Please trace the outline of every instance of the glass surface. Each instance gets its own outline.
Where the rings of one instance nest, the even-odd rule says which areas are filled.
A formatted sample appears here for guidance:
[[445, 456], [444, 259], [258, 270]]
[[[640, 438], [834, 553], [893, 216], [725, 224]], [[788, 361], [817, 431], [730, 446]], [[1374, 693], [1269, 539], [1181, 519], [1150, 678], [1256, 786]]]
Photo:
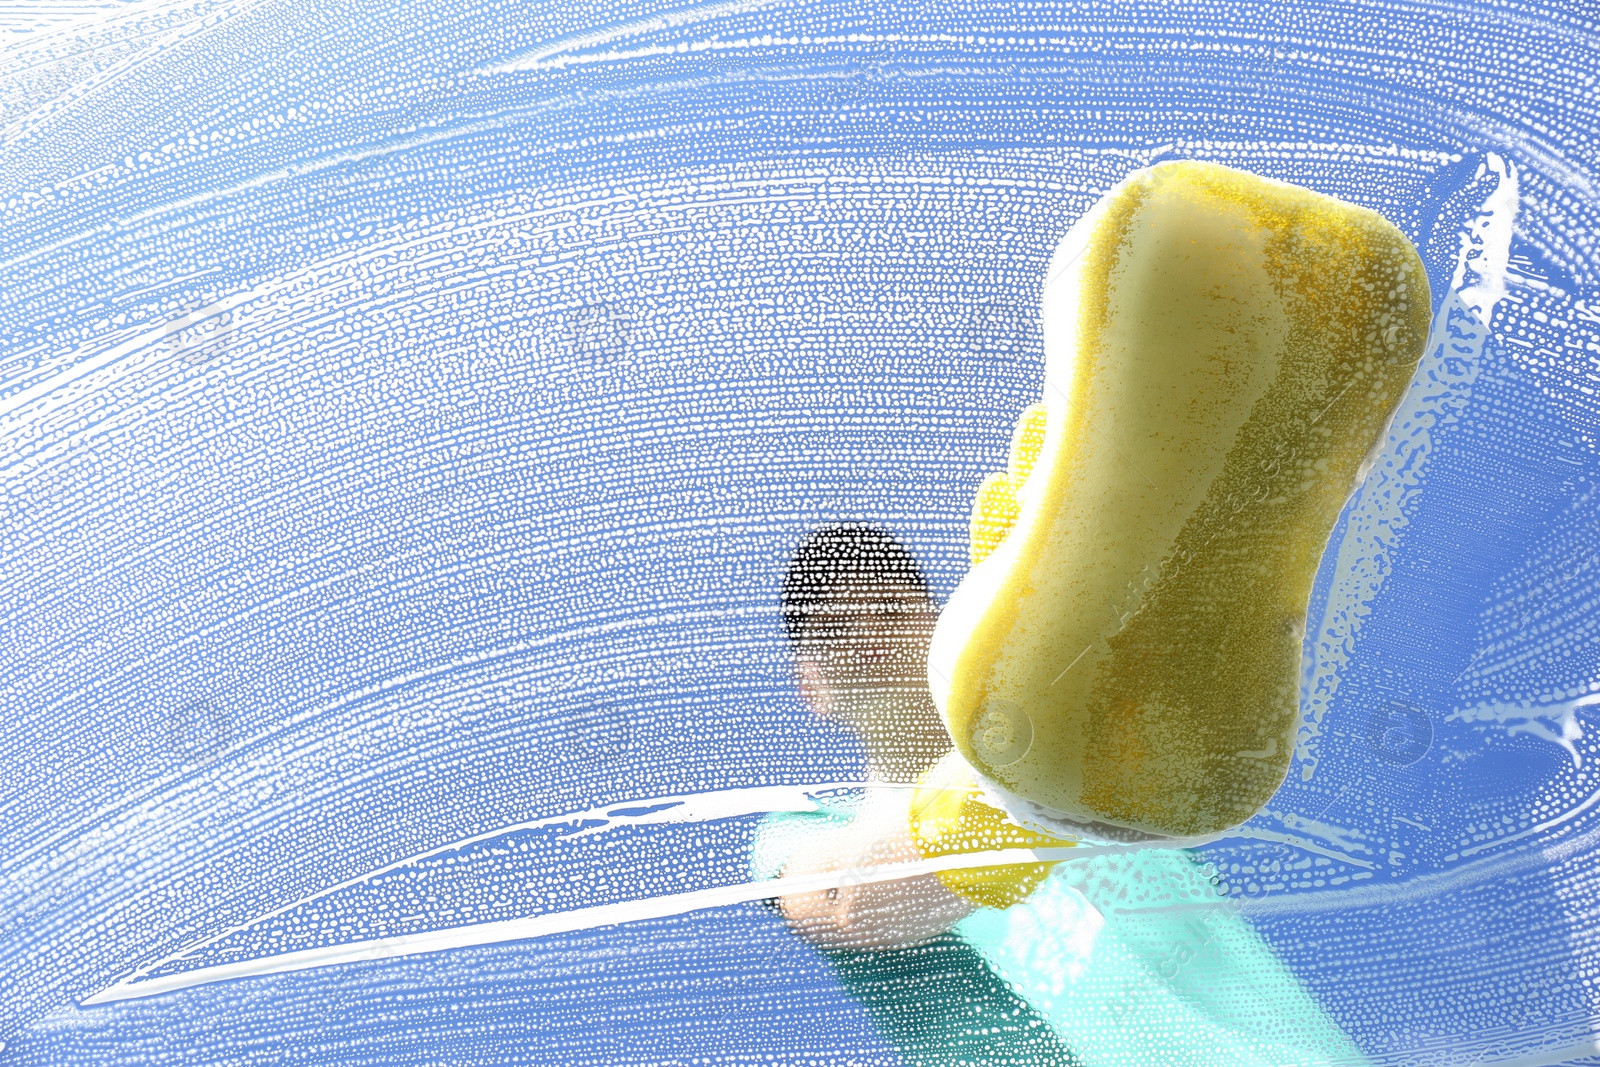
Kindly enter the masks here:
[[[1013, 420], [1041, 391], [1040, 287], [1053, 246], [1098, 196], [1139, 166], [1196, 157], [1287, 180], [1379, 210], [1415, 242], [1430, 272], [1437, 329], [1380, 460], [1334, 531], [1312, 594], [1295, 764], [1265, 812], [1197, 853], [1237, 921], [1355, 1049], [1342, 1061], [1381, 1064], [1600, 1064], [1600, 749], [1600, 500], [1596, 10], [1583, 4], [1456, 3], [616, 4], [11, 0], [0, 13], [0, 919], [0, 1064], [878, 1064], [938, 1062], [852, 991], [865, 983], [791, 933], [750, 866], [758, 824], [864, 793], [861, 744], [804, 703], [778, 605], [788, 556], [806, 533], [834, 521], [876, 522], [909, 547], [942, 604], [967, 567], [967, 515], [982, 475], [1003, 466]], [[1188, 1062], [1153, 1051], [1141, 1020], [1118, 1018], [1126, 1060], [1057, 1042], [1027, 1062]], [[985, 997], [1032, 996], [1014, 974], [988, 992], [936, 981], [921, 1008], [938, 1016]], [[1204, 924], [1161, 957], [1173, 980], [1213, 939]]]

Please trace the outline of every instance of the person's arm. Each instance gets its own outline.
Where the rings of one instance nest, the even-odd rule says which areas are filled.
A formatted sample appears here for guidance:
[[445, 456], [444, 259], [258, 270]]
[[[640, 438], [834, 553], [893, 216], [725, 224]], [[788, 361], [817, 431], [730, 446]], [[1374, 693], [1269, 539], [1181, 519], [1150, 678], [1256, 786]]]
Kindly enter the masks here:
[[[951, 928], [973, 910], [972, 905], [951, 893], [934, 875], [926, 874], [901, 879], [842, 886], [836, 889], [780, 897], [777, 905], [791, 928], [802, 938], [821, 947], [881, 949], [907, 946], [933, 938]], [[815, 835], [790, 860], [782, 873], [792, 875], [914, 861], [920, 858], [906, 828], [908, 795], [899, 790], [887, 790], [867, 800], [856, 819]]]

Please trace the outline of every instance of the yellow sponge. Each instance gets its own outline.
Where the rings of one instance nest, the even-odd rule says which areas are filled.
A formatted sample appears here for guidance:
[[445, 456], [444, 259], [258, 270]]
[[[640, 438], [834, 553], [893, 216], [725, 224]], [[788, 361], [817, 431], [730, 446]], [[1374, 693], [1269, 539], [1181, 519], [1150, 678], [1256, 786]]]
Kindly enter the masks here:
[[969, 562], [974, 565], [986, 558], [1003, 540], [1018, 518], [1020, 506], [1016, 494], [1026, 479], [1038, 457], [1043, 444], [1045, 423], [1045, 408], [1043, 404], [1034, 404], [1027, 408], [1018, 420], [1011, 443], [1007, 471], [989, 474], [980, 486], [972, 511]]
[[1430, 300], [1422, 264], [1405, 236], [1376, 213], [1311, 191], [1210, 164], [1180, 161], [1137, 172], [1106, 196], [1066, 235], [1051, 262], [1042, 300], [1047, 379], [1043, 400], [1019, 419], [1007, 472], [986, 478], [972, 514], [972, 566], [940, 617], [929, 659], [929, 682], [957, 749], [1013, 812], [1027, 811], [1030, 825], [1061, 832], [1092, 825], [1173, 837], [1207, 835], [1239, 824], [1259, 810], [1286, 775], [1297, 726], [1300, 653], [1310, 588], [1331, 527], [1383, 435], [1425, 345]]

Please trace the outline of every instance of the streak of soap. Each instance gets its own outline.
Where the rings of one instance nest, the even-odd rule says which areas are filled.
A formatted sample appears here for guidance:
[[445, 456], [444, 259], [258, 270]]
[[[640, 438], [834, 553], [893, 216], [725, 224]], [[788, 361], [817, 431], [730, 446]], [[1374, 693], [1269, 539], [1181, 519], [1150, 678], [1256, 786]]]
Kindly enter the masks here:
[[771, 7], [782, 0], [730, 0], [723, 2], [674, 10], [595, 33], [578, 34], [540, 47], [529, 53], [489, 68], [489, 73], [509, 73], [532, 70], [558, 70], [576, 63], [611, 62], [674, 54], [689, 49], [697, 51], [714, 46], [726, 47], [727, 43], [715, 38], [686, 45], [682, 42], [622, 50], [614, 48], [596, 54], [592, 50], [671, 29], [702, 24], [731, 16], [747, 14]]
[[1515, 167], [1492, 153], [1481, 162], [1475, 179], [1488, 179], [1489, 189], [1479, 205], [1461, 224], [1451, 285], [1435, 316], [1428, 347], [1409, 392], [1394, 417], [1385, 447], [1375, 455], [1366, 477], [1330, 541], [1328, 553], [1335, 580], [1320, 606], [1313, 600], [1310, 653], [1305, 662], [1303, 722], [1297, 747], [1304, 782], [1315, 776], [1323, 718], [1336, 697], [1366, 610], [1392, 569], [1391, 555], [1399, 549], [1414, 499], [1422, 491], [1434, 434], [1457, 419], [1470, 399], [1490, 336], [1486, 325], [1503, 295], [1518, 202]]
[[1583, 765], [1576, 743], [1584, 735], [1576, 714], [1579, 710], [1600, 704], [1600, 693], [1544, 705], [1527, 703], [1513, 704], [1482, 704], [1455, 710], [1450, 713], [1451, 718], [1468, 722], [1495, 722], [1507, 724], [1509, 734], [1525, 733], [1553, 743], [1567, 752], [1576, 768]]
[[[913, 785], [839, 782], [729, 790], [688, 796], [655, 798], [505, 827], [431, 849], [351, 879], [192, 944], [167, 957], [141, 967], [81, 1002], [86, 1006], [143, 998], [235, 979], [508, 942], [661, 918], [783, 895], [895, 880], [919, 874], [1011, 865], [1021, 860], [1071, 860], [1067, 875], [1075, 885], [1107, 883], [1106, 873], [1095, 870], [1094, 861], [1141, 851], [1138, 845], [1000, 849], [878, 866], [844, 868], [826, 873], [730, 884], [676, 894], [651, 896], [497, 921], [454, 926], [443, 915], [431, 929], [405, 935], [332, 942], [309, 949], [281, 952], [271, 929], [258, 929], [277, 917], [448, 853], [481, 844], [490, 844], [521, 831], [560, 827], [572, 829], [561, 840], [570, 842], [625, 827], [685, 823], [702, 824], [754, 814], [818, 810], [814, 797], [857, 788], [909, 790]], [[356, 911], [376, 911], [371, 901], [344, 907]], [[1136, 898], [1124, 902], [1123, 907], [1140, 907]], [[464, 866], [462, 877], [472, 877], [473, 868]]]

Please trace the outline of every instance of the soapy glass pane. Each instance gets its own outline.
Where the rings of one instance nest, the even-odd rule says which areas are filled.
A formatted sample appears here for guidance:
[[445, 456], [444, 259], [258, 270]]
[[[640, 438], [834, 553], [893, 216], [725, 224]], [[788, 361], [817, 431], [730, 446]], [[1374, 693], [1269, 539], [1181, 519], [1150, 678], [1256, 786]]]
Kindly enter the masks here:
[[[4, 591], [0, 1054], [5, 1063], [899, 1063], [934, 1054], [862, 989], [892, 981], [820, 955], [788, 931], [750, 867], [761, 820], [861, 792], [862, 746], [803, 701], [778, 604], [787, 557], [805, 533], [839, 520], [875, 522], [906, 544], [942, 601], [967, 567], [967, 509], [1042, 381], [1037, 299], [1048, 254], [1073, 220], [1129, 171], [1164, 159], [1203, 158], [1301, 184], [1382, 211], [1424, 253], [1436, 306], [1435, 333], [1382, 456], [1329, 542], [1308, 617], [1300, 738], [1287, 783], [1245, 828], [1197, 851], [1220, 896], [1140, 952], [1175, 989], [1222, 940], [1204, 916], [1225, 913], [1348, 1041], [1353, 1063], [1596, 1063], [1596, 883], [1597, 523], [1594, 25], [1571, 5], [746, 4], [594, 5], [24, 1], [0, 14], [0, 586]], [[982, 1002], [1051, 1015], [1028, 975], [1062, 976], [1140, 896], [1082, 873], [1069, 932], [983, 990], [960, 983], [1006, 970], [941, 941], [928, 1018]], [[1123, 1045], [1070, 1049], [1081, 1062], [1171, 1063], [1146, 1019], [1122, 1016]]]

